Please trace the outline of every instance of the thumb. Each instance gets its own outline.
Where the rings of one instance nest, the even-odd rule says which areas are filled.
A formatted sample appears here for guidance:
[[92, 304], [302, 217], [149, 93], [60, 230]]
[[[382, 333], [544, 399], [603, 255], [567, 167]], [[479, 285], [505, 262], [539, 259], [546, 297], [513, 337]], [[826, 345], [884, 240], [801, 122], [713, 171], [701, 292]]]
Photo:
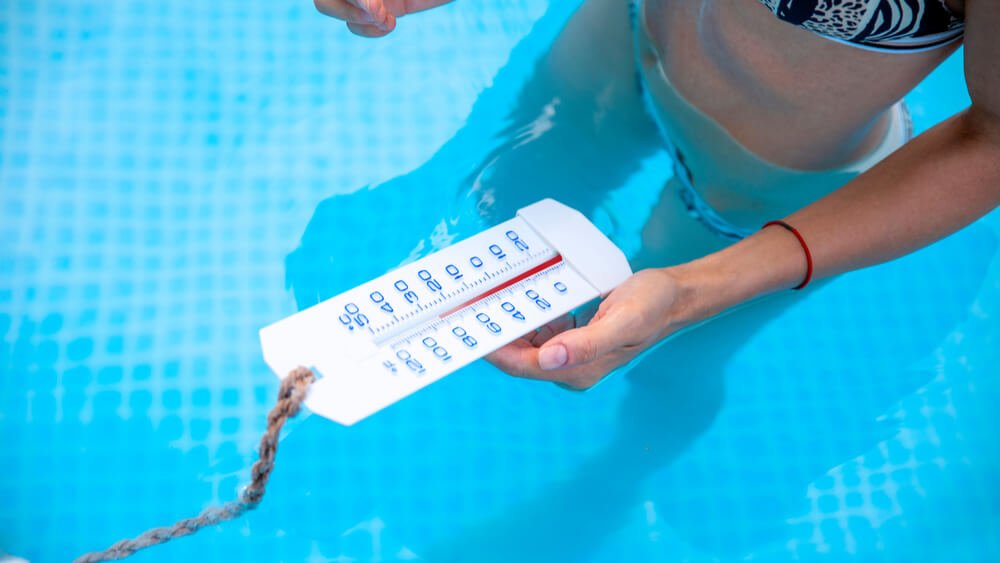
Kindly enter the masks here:
[[539, 349], [538, 356], [539, 367], [544, 370], [565, 369], [589, 363], [618, 348], [627, 327], [616, 315], [607, 315], [593, 320], [586, 326], [564, 332], [548, 341]]

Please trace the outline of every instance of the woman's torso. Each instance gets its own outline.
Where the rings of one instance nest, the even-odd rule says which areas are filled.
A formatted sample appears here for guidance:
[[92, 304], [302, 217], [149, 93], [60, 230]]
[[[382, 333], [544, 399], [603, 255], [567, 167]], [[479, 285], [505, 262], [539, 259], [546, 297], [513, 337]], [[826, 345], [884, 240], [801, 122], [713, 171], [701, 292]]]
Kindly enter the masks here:
[[[886, 111], [959, 46], [959, 42], [920, 52], [875, 52], [839, 43], [783, 21], [757, 0], [649, 0], [645, 6], [648, 28], [659, 51], [664, 72], [682, 95], [723, 126], [737, 140], [762, 158], [791, 168], [822, 169], [845, 164], [871, 151], [884, 133]], [[961, 14], [961, 0], [949, 0], [946, 5], [955, 13]]]

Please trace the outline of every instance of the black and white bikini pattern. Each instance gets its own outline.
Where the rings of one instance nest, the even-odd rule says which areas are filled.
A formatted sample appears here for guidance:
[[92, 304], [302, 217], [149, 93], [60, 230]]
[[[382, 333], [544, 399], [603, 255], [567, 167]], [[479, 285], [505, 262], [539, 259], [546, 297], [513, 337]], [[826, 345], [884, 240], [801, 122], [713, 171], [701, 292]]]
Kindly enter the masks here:
[[953, 14], [945, 5], [943, 0], [759, 0], [780, 19], [819, 34], [838, 40], [881, 50], [923, 50], [945, 44], [961, 36], [964, 31], [964, 22]]

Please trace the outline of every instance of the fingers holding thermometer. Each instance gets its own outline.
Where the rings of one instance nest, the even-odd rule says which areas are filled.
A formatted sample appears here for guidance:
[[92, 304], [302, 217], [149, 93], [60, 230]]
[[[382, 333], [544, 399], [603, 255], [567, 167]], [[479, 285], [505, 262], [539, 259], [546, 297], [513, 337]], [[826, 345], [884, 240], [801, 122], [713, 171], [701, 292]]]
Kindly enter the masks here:
[[313, 0], [318, 11], [326, 15], [346, 22], [348, 28], [357, 35], [374, 38], [385, 36], [395, 29], [396, 23], [396, 18], [432, 8], [449, 2], [451, 0]]
[[634, 355], [628, 353], [628, 345], [621, 339], [622, 331], [628, 323], [614, 320], [617, 316], [596, 316], [588, 325], [578, 328], [568, 328], [555, 334], [550, 332], [559, 328], [542, 327], [537, 334], [518, 339], [490, 355], [486, 359], [512, 376], [550, 381], [575, 390], [582, 390], [591, 387], [615, 368], [628, 362]]
[[517, 340], [487, 356], [487, 360], [510, 375], [556, 382], [573, 389], [582, 390], [592, 386], [613, 370], [626, 364], [648, 348], [675, 330], [672, 320], [677, 301], [677, 286], [672, 277], [663, 270], [644, 270], [632, 276], [611, 293], [601, 304], [592, 320], [584, 326], [576, 328], [565, 318], [554, 321], [537, 332]]

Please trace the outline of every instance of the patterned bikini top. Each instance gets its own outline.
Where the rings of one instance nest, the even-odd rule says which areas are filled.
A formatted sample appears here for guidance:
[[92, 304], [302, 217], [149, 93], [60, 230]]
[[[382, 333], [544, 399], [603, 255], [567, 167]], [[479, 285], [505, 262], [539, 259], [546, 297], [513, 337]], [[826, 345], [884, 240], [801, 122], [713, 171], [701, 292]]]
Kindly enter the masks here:
[[854, 46], [882, 51], [917, 51], [931, 49], [958, 39], [964, 32], [964, 21], [953, 14], [945, 5], [943, 0], [760, 0], [780, 19], [831, 39]]

